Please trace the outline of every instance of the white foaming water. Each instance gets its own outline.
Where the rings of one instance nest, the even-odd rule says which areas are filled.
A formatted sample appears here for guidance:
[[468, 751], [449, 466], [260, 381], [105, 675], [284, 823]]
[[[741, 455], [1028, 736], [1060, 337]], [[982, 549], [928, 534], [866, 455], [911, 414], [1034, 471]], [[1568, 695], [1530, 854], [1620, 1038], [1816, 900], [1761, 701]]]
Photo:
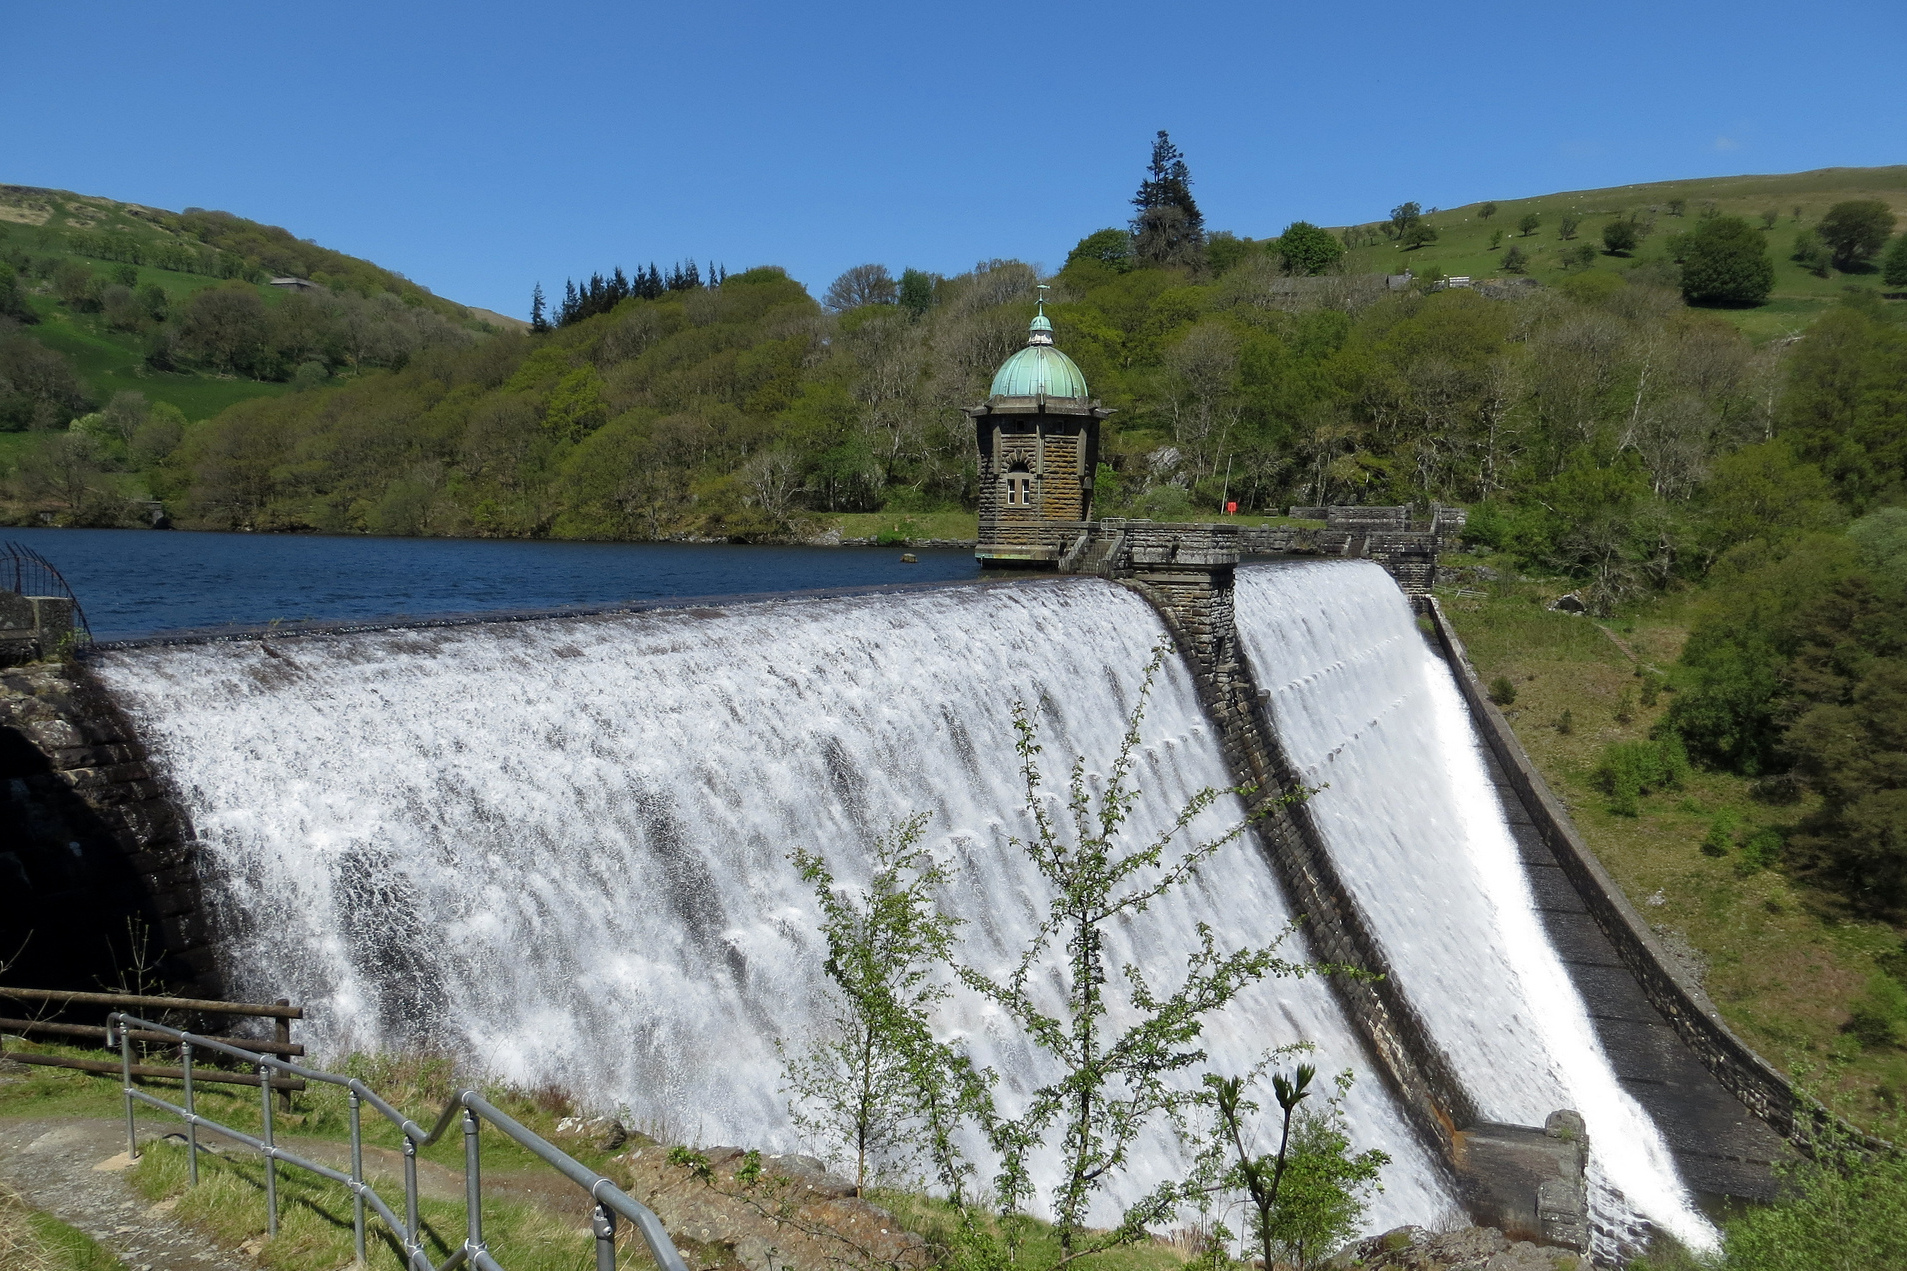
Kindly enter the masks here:
[[[95, 662], [183, 800], [208, 861], [225, 968], [236, 992], [300, 999], [317, 1054], [427, 1042], [467, 1056], [506, 1081], [565, 1086], [602, 1109], [619, 1105], [699, 1141], [794, 1147], [773, 1041], [799, 1043], [815, 1025], [824, 975], [816, 906], [786, 857], [797, 844], [825, 854], [844, 884], [866, 880], [870, 839], [913, 811], [931, 812], [928, 844], [959, 871], [946, 905], [964, 919], [967, 958], [1002, 968], [1035, 930], [1045, 888], [1004, 838], [1022, 829], [1009, 706], [1037, 702], [1050, 779], [1060, 783], [1073, 754], [1109, 762], [1161, 623], [1142, 601], [1115, 586], [1084, 581], [606, 618], [587, 618], [118, 651]], [[1360, 1076], [1348, 1108], [1357, 1142], [1392, 1154], [1372, 1223], [1437, 1222], [1455, 1213], [1453, 1199], [1376, 1076], [1322, 980], [1275, 979], [1250, 990], [1205, 1030], [1211, 1069], [1239, 1073], [1270, 1047], [1307, 1039], [1323, 1072], [1352, 1066]], [[1195, 883], [1116, 932], [1109, 956], [1172, 983], [1203, 921], [1227, 948], [1263, 943], [1290, 913], [1256, 847], [1241, 840], [1207, 863]], [[1184, 670], [1170, 659], [1147, 718], [1135, 839], [1150, 837], [1194, 791], [1230, 781]], [[1042, 1064], [964, 991], [946, 1002], [938, 1023], [1019, 1092], [1042, 1080]], [[1176, 1146], [1161, 1134], [1146, 1142], [1117, 1199], [1127, 1201], [1182, 1166]], [[1209, 837], [1241, 815], [1228, 798], [1195, 827]]]
[[1236, 600], [1240, 635], [1288, 756], [1308, 786], [1326, 786], [1308, 802], [1339, 872], [1368, 914], [1401, 988], [1418, 1009], [1487, 1120], [1541, 1127], [1548, 1113], [1567, 1106], [1584, 1115], [1591, 1147], [1590, 1178], [1598, 1220], [1606, 1232], [1620, 1236], [1638, 1213], [1696, 1248], [1714, 1248], [1717, 1233], [1694, 1208], [1665, 1141], [1648, 1115], [1620, 1088], [1578, 995], [1546, 935], [1464, 704], [1448, 667], [1429, 649], [1402, 594], [1381, 568], [1368, 562], [1253, 567], [1239, 570]]

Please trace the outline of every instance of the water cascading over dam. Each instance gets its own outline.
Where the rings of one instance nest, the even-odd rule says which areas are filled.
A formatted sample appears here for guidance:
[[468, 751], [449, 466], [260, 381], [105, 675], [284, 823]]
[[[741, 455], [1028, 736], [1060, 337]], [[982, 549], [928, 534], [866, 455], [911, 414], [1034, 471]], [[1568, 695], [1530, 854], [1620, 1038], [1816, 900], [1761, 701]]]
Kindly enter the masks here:
[[[224, 975], [235, 992], [295, 996], [311, 1005], [311, 1040], [323, 1051], [425, 1044], [467, 1055], [499, 1078], [558, 1085], [698, 1141], [794, 1146], [774, 1041], [798, 1045], [819, 1020], [822, 948], [815, 905], [786, 858], [796, 844], [825, 853], [845, 883], [866, 877], [869, 842], [909, 812], [931, 812], [927, 841], [958, 873], [946, 906], [964, 919], [967, 958], [1002, 967], [1033, 930], [1041, 883], [1004, 840], [1022, 829], [1009, 712], [1014, 699], [1036, 702], [1052, 778], [1079, 752], [1108, 763], [1162, 624], [1144, 601], [1111, 583], [1082, 579], [835, 601], [119, 650], [93, 660], [190, 817], [205, 859]], [[1311, 808], [1336, 867], [1363, 907], [1401, 985], [1486, 1117], [1533, 1126], [1563, 1106], [1588, 1118], [1599, 1226], [1620, 1233], [1644, 1217], [1699, 1244], [1707, 1237], [1648, 1118], [1619, 1090], [1535, 917], [1456, 690], [1415, 629], [1405, 600], [1374, 566], [1332, 565], [1239, 570], [1239, 630], [1288, 754], [1317, 794]], [[1274, 980], [1249, 992], [1206, 1030], [1212, 1070], [1241, 1072], [1270, 1047], [1306, 1039], [1322, 1071], [1357, 1070], [1349, 1111], [1355, 1139], [1393, 1155], [1371, 1222], [1439, 1222], [1458, 1212], [1449, 1178], [1411, 1132], [1326, 983]], [[1256, 844], [1241, 840], [1204, 868], [1195, 886], [1118, 935], [1115, 961], [1177, 967], [1205, 922], [1228, 948], [1263, 943], [1291, 912]], [[1183, 664], [1169, 659], [1148, 720], [1139, 833], [1156, 828], [1192, 791], [1232, 781]], [[956, 993], [938, 1021], [1015, 1091], [1039, 1080], [1039, 1066], [974, 998]], [[1143, 1152], [1123, 1200], [1177, 1168], [1178, 1149], [1162, 1137]], [[1200, 823], [1209, 835], [1240, 815], [1229, 799]]]
[[[794, 1146], [774, 1041], [798, 1046], [819, 1019], [823, 948], [814, 901], [786, 857], [797, 844], [826, 854], [844, 883], [866, 878], [870, 839], [913, 811], [931, 812], [927, 842], [958, 874], [946, 906], [965, 920], [965, 956], [1002, 969], [1033, 932], [1042, 884], [1004, 839], [1023, 830], [1009, 709], [1017, 698], [1036, 705], [1053, 782], [1078, 752], [1109, 763], [1162, 625], [1142, 599], [1106, 582], [1079, 580], [838, 601], [123, 650], [94, 662], [187, 810], [206, 861], [225, 978], [236, 993], [288, 995], [308, 1004], [309, 1038], [321, 1052], [425, 1044], [467, 1056], [505, 1080], [558, 1085], [699, 1142]], [[1241, 1073], [1273, 1046], [1308, 1040], [1321, 1071], [1358, 1070], [1348, 1109], [1359, 1142], [1392, 1155], [1374, 1222], [1435, 1222], [1457, 1212], [1446, 1174], [1418, 1143], [1320, 978], [1273, 980], [1249, 991], [1205, 1032], [1212, 1070]], [[1116, 935], [1110, 957], [1172, 975], [1210, 923], [1224, 948], [1265, 943], [1291, 915], [1257, 846], [1234, 842], [1186, 888]], [[1194, 791], [1231, 781], [1183, 667], [1169, 659], [1148, 716], [1135, 837], [1157, 832]], [[956, 994], [939, 1021], [1014, 1091], [1039, 1080], [1039, 1066], [973, 997]], [[1148, 1143], [1119, 1199], [1129, 1200], [1182, 1165], [1175, 1145], [1162, 1136]], [[1243, 813], [1229, 798], [1195, 827], [1210, 837]]]
[[1583, 1114], [1592, 1146], [1588, 1173], [1604, 1223], [1619, 1223], [1624, 1213], [1643, 1216], [1698, 1247], [1713, 1239], [1706, 1222], [1693, 1210], [1668, 1146], [1644, 1110], [1620, 1087], [1576, 989], [1546, 935], [1464, 704], [1448, 668], [1427, 645], [1402, 594], [1379, 566], [1365, 562], [1241, 568], [1237, 588], [1238, 627], [1286, 754], [1315, 794], [1307, 803], [1341, 877], [1368, 916], [1395, 975], [1487, 1120], [1538, 1125], [1549, 1110], [1567, 1106]]

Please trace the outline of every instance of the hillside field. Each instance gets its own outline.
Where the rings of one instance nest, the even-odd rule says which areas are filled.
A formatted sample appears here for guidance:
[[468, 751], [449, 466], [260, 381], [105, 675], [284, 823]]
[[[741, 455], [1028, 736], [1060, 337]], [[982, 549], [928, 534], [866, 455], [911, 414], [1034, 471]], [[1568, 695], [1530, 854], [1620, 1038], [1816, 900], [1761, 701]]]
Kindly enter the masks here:
[[[1841, 298], [1847, 286], [1879, 287], [1879, 270], [1818, 277], [1790, 257], [1796, 232], [1816, 224], [1832, 204], [1849, 199], [1881, 199], [1907, 226], [1907, 165], [1877, 168], [1833, 168], [1786, 175], [1750, 175], [1643, 184], [1495, 200], [1497, 211], [1487, 220], [1480, 215], [1484, 201], [1426, 211], [1425, 220], [1439, 233], [1436, 243], [1408, 250], [1387, 239], [1352, 250], [1345, 259], [1352, 272], [1414, 273], [1483, 278], [1509, 277], [1500, 264], [1513, 243], [1532, 258], [1527, 276], [1548, 284], [1579, 270], [1562, 265], [1563, 252], [1587, 242], [1601, 248], [1604, 224], [1637, 213], [1640, 226], [1654, 225], [1633, 253], [1623, 256], [1600, 254], [1593, 268], [1625, 270], [1655, 264], [1671, 268], [1666, 241], [1670, 235], [1693, 228], [1708, 202], [1718, 214], [1743, 217], [1759, 227], [1764, 211], [1778, 212], [1776, 225], [1766, 232], [1777, 275], [1769, 303], [1751, 310], [1716, 310], [1758, 341], [1797, 334]], [[1580, 215], [1581, 223], [1570, 241], [1559, 236], [1565, 213]], [[1541, 225], [1528, 237], [1519, 232], [1518, 222], [1529, 213], [1540, 217]], [[1670, 202], [1685, 201], [1683, 216], [1671, 215]], [[1502, 231], [1503, 245], [1492, 250], [1490, 240], [1494, 231]], [[1365, 225], [1375, 233], [1381, 221]]]

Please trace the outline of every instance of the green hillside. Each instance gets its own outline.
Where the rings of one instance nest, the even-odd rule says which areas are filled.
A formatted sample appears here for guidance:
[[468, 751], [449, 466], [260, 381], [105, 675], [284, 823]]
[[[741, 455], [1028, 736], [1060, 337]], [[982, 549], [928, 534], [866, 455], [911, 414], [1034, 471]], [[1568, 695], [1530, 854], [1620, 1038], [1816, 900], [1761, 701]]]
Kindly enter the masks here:
[[[1438, 234], [1436, 242], [1408, 250], [1385, 235], [1383, 221], [1338, 229], [1369, 241], [1347, 253], [1346, 265], [1351, 271], [1496, 278], [1515, 277], [1503, 268], [1504, 257], [1514, 244], [1530, 258], [1526, 276], [1551, 284], [1584, 267], [1565, 262], [1565, 255], [1587, 243], [1601, 249], [1603, 227], [1613, 220], [1634, 217], [1642, 238], [1637, 250], [1621, 256], [1599, 251], [1591, 268], [1657, 270], [1665, 280], [1671, 279], [1670, 237], [1693, 227], [1705, 213], [1741, 217], [1762, 228], [1765, 213], [1775, 213], [1775, 225], [1765, 230], [1776, 269], [1775, 289], [1767, 304], [1751, 309], [1722, 312], [1757, 340], [1795, 334], [1839, 300], [1848, 285], [1878, 286], [1878, 271], [1814, 273], [1790, 257], [1797, 232], [1815, 225], [1832, 204], [1851, 199], [1880, 199], [1907, 224], [1907, 165], [1873, 168], [1833, 168], [1793, 174], [1739, 176], [1652, 183], [1495, 200], [1495, 214], [1483, 218], [1484, 202], [1427, 211], [1424, 219]], [[1534, 214], [1541, 224], [1527, 236], [1518, 227], [1523, 217]], [[1581, 218], [1571, 238], [1562, 237], [1566, 214]], [[1503, 242], [1492, 248], [1492, 236], [1500, 231]]]
[[[293, 379], [307, 384], [401, 363], [420, 346], [475, 338], [507, 323], [433, 295], [426, 288], [374, 264], [298, 239], [286, 230], [203, 208], [178, 213], [64, 191], [0, 185], [0, 339], [11, 351], [0, 349], [0, 433], [63, 423], [85, 407], [103, 406], [124, 391], [174, 407], [187, 419], [207, 419], [238, 401], [285, 392]], [[63, 356], [70, 383], [19, 341], [26, 339]], [[300, 293], [269, 284], [273, 277], [295, 277], [312, 285]]]

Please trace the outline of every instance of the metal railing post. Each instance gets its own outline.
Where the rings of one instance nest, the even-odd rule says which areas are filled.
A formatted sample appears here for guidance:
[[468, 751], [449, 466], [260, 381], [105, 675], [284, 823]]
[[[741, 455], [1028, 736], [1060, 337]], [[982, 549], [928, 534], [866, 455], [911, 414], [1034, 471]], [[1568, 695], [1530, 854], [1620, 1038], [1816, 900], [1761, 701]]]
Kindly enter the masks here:
[[[356, 1091], [350, 1090], [348, 1100], [351, 1144], [351, 1177], [361, 1187], [365, 1183], [362, 1164], [361, 1101]], [[365, 1202], [361, 1191], [354, 1190], [354, 1249], [356, 1261], [362, 1265], [366, 1260], [365, 1237]]]
[[592, 1211], [592, 1231], [596, 1239], [596, 1259], [597, 1271], [615, 1271], [616, 1258], [615, 1241], [615, 1214], [599, 1202]]
[[138, 1160], [132, 1080], [131, 1042], [130, 1031], [121, 1015], [115, 1012], [109, 1022], [118, 1028], [121, 1046], [122, 1070], [126, 1125], [128, 1136], [128, 1159]]
[[276, 1196], [276, 1163], [274, 1151], [272, 1092], [270, 1077], [271, 1068], [263, 1062], [257, 1065], [260, 1081], [263, 1131], [262, 1135], [265, 1146], [265, 1185], [268, 1213], [268, 1236], [275, 1238], [278, 1230], [278, 1214]]
[[[480, 1131], [484, 1121], [583, 1189], [591, 1201], [590, 1230], [596, 1246], [598, 1271], [614, 1271], [619, 1219], [633, 1223], [660, 1271], [690, 1271], [656, 1213], [492, 1104], [474, 1089], [462, 1088], [446, 1101], [432, 1128], [426, 1130], [357, 1079], [313, 1069], [251, 1049], [260, 1043], [195, 1034], [114, 1010], [101, 1030], [108, 1048], [117, 1040], [127, 1113], [128, 1155], [137, 1155], [136, 1105], [142, 1103], [184, 1120], [190, 1129], [191, 1176], [196, 1183], [197, 1128], [202, 1124], [264, 1158], [268, 1235], [275, 1240], [280, 1233], [276, 1174], [280, 1163], [353, 1190], [353, 1239], [357, 1265], [367, 1265], [368, 1224], [373, 1214], [402, 1245], [405, 1271], [435, 1271], [422, 1235], [418, 1157], [420, 1150], [445, 1138], [458, 1121], [464, 1137], [466, 1236], [443, 1267], [501, 1271], [484, 1242]], [[344, 1087], [349, 1096], [351, 1162], [349, 1173], [276, 1144], [273, 1083], [294, 1081], [313, 1081]], [[207, 1050], [239, 1060], [257, 1074], [261, 1120], [257, 1134], [204, 1117], [196, 1109], [196, 1086], [204, 1080], [248, 1081], [254, 1079], [242, 1073], [197, 1073], [196, 1057]], [[405, 1204], [402, 1216], [364, 1179], [362, 1109], [367, 1104], [403, 1135]], [[131, 1045], [135, 1035], [180, 1047], [181, 1067], [144, 1070], [184, 1078], [185, 1105], [170, 1102], [158, 1092], [135, 1088]], [[96, 1063], [91, 1070], [112, 1072], [111, 1063]]]
[[478, 1135], [479, 1122], [474, 1112], [466, 1106], [463, 1112], [463, 1130], [465, 1142], [467, 1224], [467, 1248], [472, 1256], [484, 1250], [481, 1216], [481, 1186]]
[[190, 1185], [196, 1186], [199, 1180], [197, 1123], [192, 1064], [193, 1048], [192, 1043], [184, 1042], [181, 1046], [184, 1103], [187, 1114], [188, 1134], [188, 1177]]
[[404, 1164], [406, 1199], [406, 1255], [409, 1263], [414, 1269], [418, 1258], [420, 1229], [417, 1172], [417, 1146], [415, 1138], [407, 1133], [404, 1145]]

